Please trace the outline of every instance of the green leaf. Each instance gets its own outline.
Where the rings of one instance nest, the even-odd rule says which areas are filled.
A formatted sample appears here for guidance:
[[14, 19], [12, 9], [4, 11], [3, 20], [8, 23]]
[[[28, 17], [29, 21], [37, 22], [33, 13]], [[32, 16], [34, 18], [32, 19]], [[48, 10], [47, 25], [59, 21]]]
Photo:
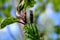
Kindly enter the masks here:
[[33, 7], [36, 2], [34, 1], [36, 0], [24, 0], [25, 2], [25, 6], [23, 7], [28, 8]]
[[7, 17], [9, 18], [4, 18], [6, 19], [2, 20], [1, 24], [1, 28], [3, 28], [7, 25], [11, 24], [15, 22], [16, 22], [20, 21], [16, 18], [12, 17]]
[[26, 37], [25, 40], [29, 40], [27, 39], [34, 40], [40, 40], [40, 37], [38, 31], [36, 24], [32, 23], [33, 24], [27, 24], [24, 26], [25, 36]]

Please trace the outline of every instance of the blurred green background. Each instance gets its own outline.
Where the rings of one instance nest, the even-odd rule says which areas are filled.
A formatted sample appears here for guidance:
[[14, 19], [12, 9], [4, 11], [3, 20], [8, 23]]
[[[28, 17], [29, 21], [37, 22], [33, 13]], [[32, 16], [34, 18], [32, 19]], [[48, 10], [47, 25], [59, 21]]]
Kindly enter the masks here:
[[[45, 33], [44, 38], [45, 36], [45, 40], [60, 40], [60, 0], [35, 0], [36, 2], [34, 6], [34, 7], [29, 8], [28, 7], [27, 12], [29, 12], [29, 10], [33, 10], [34, 15], [34, 19], [35, 18], [38, 25], [38, 27], [39, 31]], [[3, 19], [4, 21], [4, 18], [12, 16], [16, 17], [16, 6], [18, 5], [19, 1], [20, 0], [0, 0], [0, 24]], [[1, 34], [0, 39], [5, 38], [3, 37], [4, 35], [2, 36]], [[12, 40], [11, 38], [10, 40]], [[7, 30], [7, 29], [6, 28], [6, 30]], [[11, 30], [12, 30], [12, 29], [11, 28]], [[0, 31], [0, 33], [1, 33], [1, 32]], [[7, 35], [5, 35], [5, 36], [6, 36]]]

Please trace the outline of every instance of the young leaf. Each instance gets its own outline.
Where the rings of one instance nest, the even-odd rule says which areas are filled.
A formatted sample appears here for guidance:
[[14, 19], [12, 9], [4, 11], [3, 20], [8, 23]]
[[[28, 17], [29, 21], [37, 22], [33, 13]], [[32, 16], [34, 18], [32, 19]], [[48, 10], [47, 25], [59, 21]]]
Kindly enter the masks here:
[[25, 34], [25, 38], [26, 36], [25, 40], [29, 40], [27, 39], [34, 40], [40, 40], [40, 37], [38, 31], [36, 24], [32, 23], [33, 24], [26, 24], [24, 28]]

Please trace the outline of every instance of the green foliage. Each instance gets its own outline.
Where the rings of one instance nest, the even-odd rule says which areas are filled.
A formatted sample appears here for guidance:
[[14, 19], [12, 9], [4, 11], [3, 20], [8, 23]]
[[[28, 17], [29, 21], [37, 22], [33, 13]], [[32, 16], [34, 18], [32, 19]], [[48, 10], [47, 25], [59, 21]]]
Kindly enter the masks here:
[[17, 8], [17, 10], [27, 9], [28, 8], [33, 7], [36, 2], [34, 1], [36, 0], [22, 0], [24, 1], [20, 0], [20, 2]]
[[3, 28], [7, 25], [11, 24], [15, 22], [16, 22], [20, 21], [16, 18], [12, 17], [7, 17], [9, 18], [4, 18], [6, 19], [2, 20], [1, 24], [1, 28]]
[[6, 17], [10, 17], [12, 15], [10, 14], [12, 6], [10, 4], [7, 8], [3, 9], [2, 10], [2, 11]]
[[55, 32], [58, 34], [60, 34], [60, 26], [56, 25], [58, 26], [55, 26]]
[[42, 3], [44, 1], [42, 0], [38, 0], [38, 2]]
[[0, 24], [2, 20], [2, 19], [0, 16]]
[[24, 0], [25, 2], [25, 6], [23, 7], [28, 8], [33, 7], [36, 2], [34, 1], [36, 0]]
[[41, 13], [45, 11], [45, 4], [42, 4], [36, 8], [35, 11], [36, 12], [40, 11], [39, 12]]
[[10, 1], [11, 0], [0, 0], [0, 10], [6, 17], [10, 17], [11, 15], [10, 14], [12, 6], [10, 5], [8, 5], [6, 8], [4, 5], [5, 3], [9, 4]]
[[6, 2], [9, 2], [11, 0], [0, 0], [0, 7], [4, 5], [3, 4]]
[[54, 7], [53, 7], [56, 12], [58, 12], [60, 7], [60, 0], [51, 0], [52, 4], [53, 2]]
[[60, 40], [60, 38], [57, 38], [57, 40]]
[[39, 1], [41, 5], [37, 7], [36, 11], [37, 9], [37, 11], [40, 10], [41, 12], [45, 11], [46, 5], [49, 3], [53, 3], [53, 7], [54, 5], [53, 9], [54, 11], [59, 12], [60, 8], [60, 0], [46, 0], [46, 2], [42, 2], [45, 0], [38, 0], [38, 3]]
[[32, 40], [40, 40], [40, 37], [38, 31], [36, 24], [32, 23], [33, 24], [27, 24], [24, 26], [25, 36], [25, 40], [29, 40], [27, 39]]

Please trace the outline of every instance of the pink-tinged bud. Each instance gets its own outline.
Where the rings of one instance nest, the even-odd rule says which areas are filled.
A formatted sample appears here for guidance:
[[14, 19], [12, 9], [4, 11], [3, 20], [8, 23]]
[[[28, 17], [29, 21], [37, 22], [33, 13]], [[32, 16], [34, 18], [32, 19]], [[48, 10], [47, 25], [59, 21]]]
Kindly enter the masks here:
[[25, 10], [24, 15], [24, 22], [27, 23], [26, 12]]

